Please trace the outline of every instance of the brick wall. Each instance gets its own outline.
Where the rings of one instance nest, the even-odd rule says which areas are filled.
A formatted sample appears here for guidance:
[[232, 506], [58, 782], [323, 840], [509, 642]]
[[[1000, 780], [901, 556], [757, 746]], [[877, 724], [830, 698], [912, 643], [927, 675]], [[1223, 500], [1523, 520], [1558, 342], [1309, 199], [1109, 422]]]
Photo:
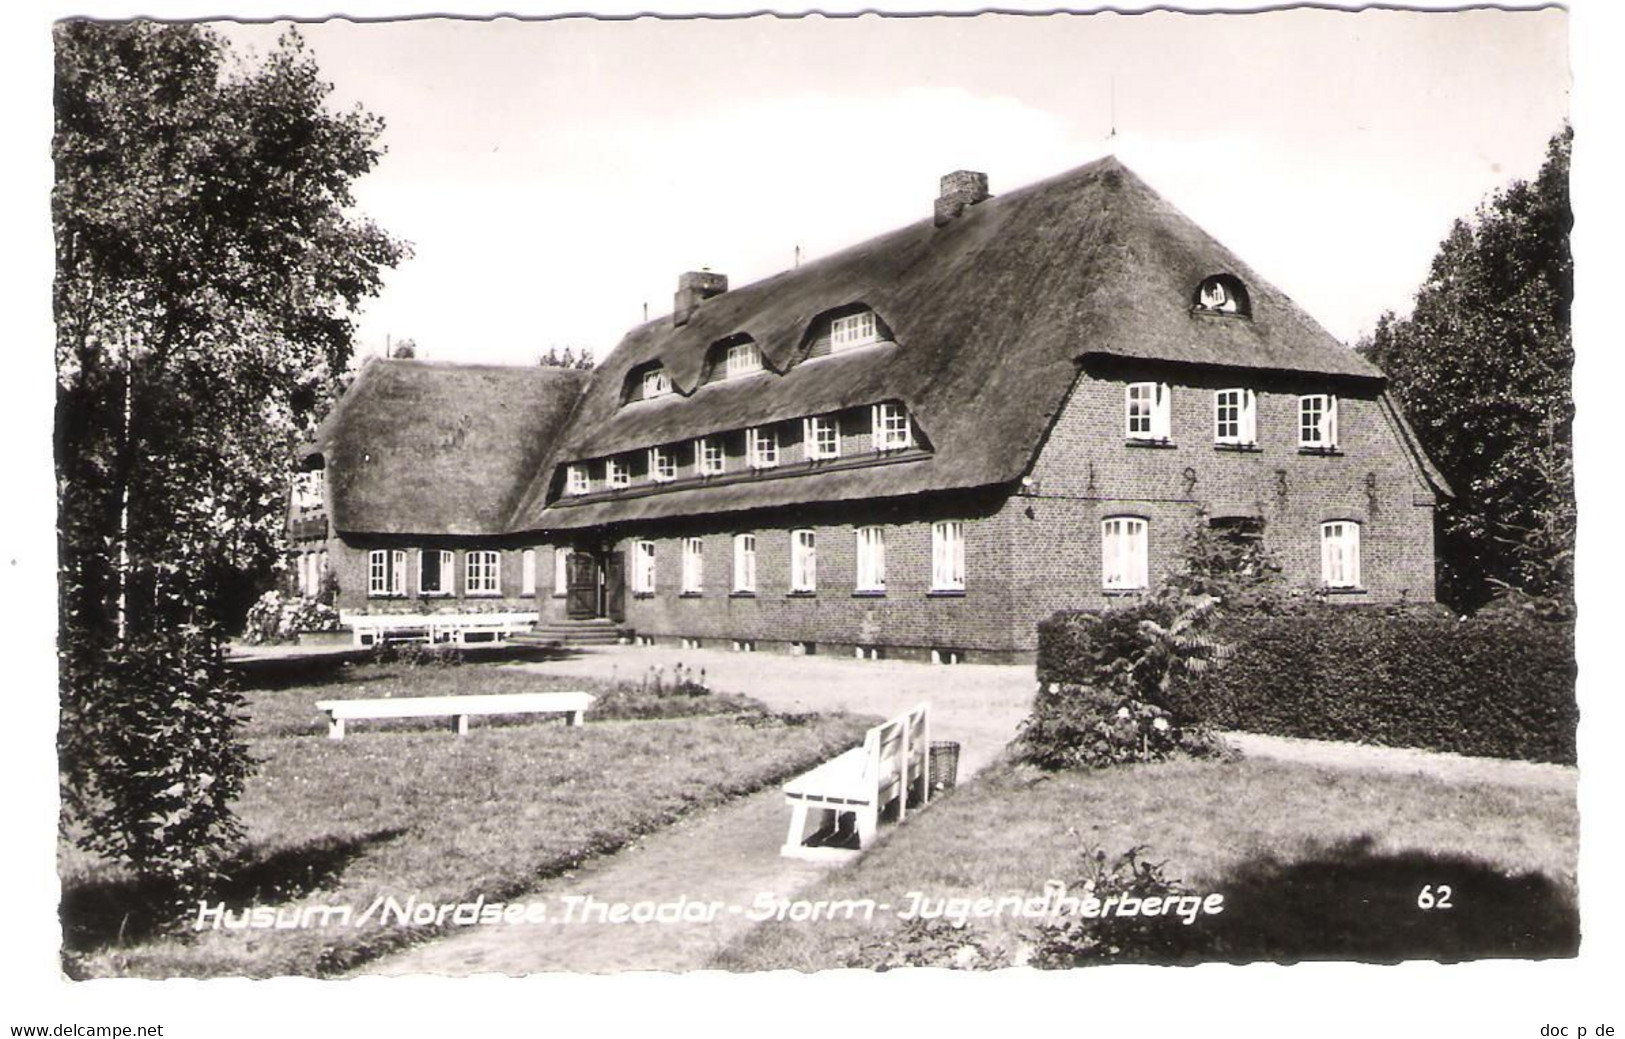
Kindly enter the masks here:
[[[653, 595], [627, 595], [627, 626], [658, 641], [700, 640], [702, 645], [728, 648], [736, 640], [754, 640], [760, 650], [790, 650], [792, 643], [814, 643], [819, 654], [852, 655], [856, 646], [878, 648], [882, 657], [929, 657], [931, 649], [967, 651], [966, 660], [1006, 659], [1012, 648], [1007, 618], [1011, 605], [1005, 573], [1010, 539], [1000, 528], [999, 497], [946, 495], [897, 503], [863, 503], [710, 518], [625, 531], [612, 545], [626, 554], [630, 574], [637, 540], [650, 540], [656, 545], [656, 587]], [[966, 587], [962, 595], [932, 594], [932, 523], [948, 518], [964, 523]], [[885, 529], [886, 587], [881, 595], [857, 593], [857, 528], [877, 524]], [[817, 588], [813, 595], [791, 594], [791, 534], [803, 528], [816, 532]], [[756, 594], [733, 594], [733, 535], [756, 534]], [[701, 538], [705, 580], [699, 596], [681, 594], [683, 540]]]
[[[353, 536], [348, 539], [336, 537], [328, 542], [328, 561], [339, 585], [338, 605], [341, 610], [383, 613], [542, 611], [544, 618], [553, 604], [553, 558], [551, 545], [536, 544], [536, 595], [522, 595], [523, 551], [532, 545], [505, 540], [476, 541], [471, 539], [419, 543], [402, 539]], [[369, 596], [368, 591], [369, 553], [374, 549], [406, 551], [406, 592], [404, 596]], [[454, 572], [451, 595], [420, 595], [419, 562], [421, 552], [442, 550], [453, 552]], [[486, 550], [499, 552], [499, 594], [467, 594], [467, 551]], [[563, 608], [559, 604], [557, 616], [563, 617]]]
[[[1004, 511], [1010, 535], [1017, 646], [1033, 649], [1032, 625], [1057, 608], [1097, 608], [1109, 602], [1101, 583], [1101, 520], [1114, 515], [1132, 515], [1148, 519], [1150, 580], [1177, 564], [1183, 539], [1201, 508], [1213, 515], [1254, 515], [1264, 520], [1264, 539], [1290, 584], [1311, 592], [1321, 587], [1320, 523], [1331, 520], [1355, 520], [1361, 524], [1361, 592], [1337, 594], [1337, 600], [1355, 602], [1432, 601], [1434, 597], [1433, 495], [1415, 468], [1373, 391], [1322, 384], [1311, 377], [1252, 379], [1223, 374], [1086, 371], [1079, 378], [1031, 472], [1036, 486], [1010, 500]], [[1170, 383], [1170, 447], [1148, 447], [1125, 442], [1125, 385], [1142, 378]], [[1257, 402], [1257, 451], [1239, 452], [1214, 447], [1213, 391], [1240, 386], [1254, 389]], [[1304, 454], [1298, 448], [1298, 395], [1338, 392], [1338, 455]]]

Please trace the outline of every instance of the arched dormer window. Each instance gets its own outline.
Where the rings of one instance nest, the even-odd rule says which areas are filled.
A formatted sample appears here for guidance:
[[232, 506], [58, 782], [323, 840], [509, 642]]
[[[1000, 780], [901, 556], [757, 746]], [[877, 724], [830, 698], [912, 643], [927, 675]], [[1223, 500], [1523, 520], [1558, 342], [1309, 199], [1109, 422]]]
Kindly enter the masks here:
[[739, 334], [717, 341], [708, 352], [705, 382], [711, 382], [748, 376], [764, 370], [762, 355], [758, 345], [749, 335]]
[[1194, 306], [1199, 312], [1238, 316], [1250, 316], [1250, 303], [1247, 291], [1243, 283], [1232, 275], [1220, 274], [1207, 277], [1200, 284], [1195, 295]]
[[635, 401], [652, 399], [670, 394], [673, 390], [669, 374], [660, 362], [651, 362], [637, 367], [629, 372], [623, 392], [623, 404]]
[[807, 354], [808, 359], [835, 354], [876, 344], [892, 342], [894, 337], [891, 329], [873, 309], [861, 303], [855, 303], [827, 311], [815, 318], [809, 327]]

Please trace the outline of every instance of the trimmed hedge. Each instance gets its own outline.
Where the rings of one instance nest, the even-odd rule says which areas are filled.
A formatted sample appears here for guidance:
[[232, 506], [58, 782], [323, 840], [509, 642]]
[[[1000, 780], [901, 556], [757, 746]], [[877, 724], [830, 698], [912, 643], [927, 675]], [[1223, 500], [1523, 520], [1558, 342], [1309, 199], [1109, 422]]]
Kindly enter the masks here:
[[[1460, 621], [1438, 610], [1312, 605], [1272, 615], [1231, 616], [1221, 623], [1217, 636], [1235, 647], [1230, 662], [1198, 684], [1186, 682], [1173, 691], [1167, 706], [1182, 720], [1207, 722], [1220, 727], [1274, 735], [1415, 747], [1466, 754], [1574, 764], [1578, 710], [1575, 698], [1574, 626], [1500, 611]], [[1073, 683], [1088, 672], [1087, 618], [1074, 610], [1056, 614], [1039, 626], [1039, 681]]]

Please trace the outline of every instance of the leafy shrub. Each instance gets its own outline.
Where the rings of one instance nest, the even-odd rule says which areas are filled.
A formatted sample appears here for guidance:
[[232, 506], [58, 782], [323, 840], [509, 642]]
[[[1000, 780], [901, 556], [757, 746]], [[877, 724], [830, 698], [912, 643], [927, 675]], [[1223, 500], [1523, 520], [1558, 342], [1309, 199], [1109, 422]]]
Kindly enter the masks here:
[[[1176, 710], [1223, 727], [1283, 736], [1341, 740], [1573, 764], [1578, 713], [1575, 695], [1574, 625], [1540, 620], [1526, 611], [1485, 612], [1460, 620], [1429, 608], [1374, 608], [1308, 604], [1276, 616], [1231, 617], [1223, 623], [1224, 636], [1238, 647], [1228, 666], [1178, 690], [1171, 701]], [[1058, 623], [1051, 628], [1052, 655], [1046, 673], [1058, 675], [1073, 667], [1083, 651], [1071, 645], [1076, 626]]]
[[1095, 687], [1061, 683], [1047, 683], [1040, 688], [1031, 715], [1023, 722], [1016, 746], [1019, 759], [1047, 769], [1094, 767], [1163, 760], [1180, 753], [1195, 757], [1225, 757], [1235, 752], [1203, 724], [1185, 723], [1165, 709], [1147, 701], [1128, 698]]
[[1116, 764], [1162, 760], [1181, 751], [1194, 756], [1225, 756], [1231, 750], [1195, 716], [1171, 707], [1178, 684], [1204, 674], [1229, 657], [1232, 648], [1209, 633], [1217, 617], [1217, 598], [1171, 587], [1144, 601], [1121, 609], [1058, 614], [1040, 625], [1038, 673], [1041, 685], [1031, 715], [1024, 721], [1016, 746], [1020, 759], [1044, 768], [1103, 767]]
[[[1116, 962], [1143, 963], [1192, 962], [1202, 957], [1213, 939], [1209, 930], [1178, 915], [1088, 917], [1068, 913], [1045, 920], [1029, 937], [1031, 948], [1029, 959], [1031, 966], [1052, 969]], [[1176, 898], [1195, 894], [1179, 880], [1165, 877], [1163, 863], [1145, 859], [1148, 848], [1138, 845], [1112, 859], [1102, 850], [1087, 851], [1081, 856], [1083, 868], [1075, 883], [1068, 888], [1068, 895], [1094, 897], [1103, 903], [1110, 898]]]
[[962, 920], [924, 919], [915, 917], [894, 930], [870, 935], [862, 939], [840, 966], [881, 971], [902, 967], [932, 967], [987, 970], [1015, 965], [1012, 953], [994, 937]]
[[425, 667], [450, 667], [464, 664], [464, 651], [461, 645], [453, 643], [430, 644], [412, 641], [391, 642], [381, 641], [374, 644], [372, 658], [374, 664], [399, 664], [408, 668]]
[[244, 640], [252, 644], [280, 643], [293, 641], [300, 632], [331, 632], [339, 629], [339, 613], [329, 604], [271, 590], [260, 597], [246, 615]]

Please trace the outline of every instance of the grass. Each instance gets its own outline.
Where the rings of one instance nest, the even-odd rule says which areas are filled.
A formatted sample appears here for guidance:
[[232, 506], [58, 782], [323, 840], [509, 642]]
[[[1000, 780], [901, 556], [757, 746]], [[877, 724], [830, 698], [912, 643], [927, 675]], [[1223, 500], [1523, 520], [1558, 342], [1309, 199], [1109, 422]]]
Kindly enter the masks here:
[[[909, 891], [937, 897], [1038, 896], [1052, 878], [1077, 888], [1085, 851], [1100, 850], [1112, 857], [1145, 845], [1144, 857], [1195, 891], [1225, 893], [1227, 910], [1174, 934], [1165, 961], [1188, 959], [1264, 960], [1441, 958], [1573, 955], [1578, 941], [1575, 876], [1578, 822], [1573, 793], [1257, 760], [1233, 762], [1178, 760], [1087, 772], [1052, 773], [1001, 763], [916, 815], [856, 865], [830, 875], [797, 897], [808, 901], [869, 898], [902, 906]], [[876, 965], [876, 949], [920, 938], [887, 913], [869, 920], [767, 921], [720, 955], [714, 965], [731, 969], [816, 969]], [[1035, 938], [1029, 923], [1008, 917], [971, 921], [950, 944], [989, 946], [1000, 953], [987, 962], [1018, 962]], [[1415, 904], [1423, 884], [1453, 886], [1454, 908], [1424, 912]]]
[[[436, 902], [513, 899], [540, 881], [621, 846], [692, 811], [779, 781], [858, 741], [869, 720], [844, 715], [775, 717], [750, 700], [712, 695], [654, 697], [631, 685], [612, 688], [483, 665], [415, 667], [351, 663], [323, 677], [250, 690], [246, 734], [259, 766], [237, 807], [249, 838], [215, 895], [230, 907], [327, 904], [353, 906], [357, 915], [379, 895]], [[65, 845], [61, 854], [65, 968], [70, 975], [166, 977], [325, 975], [343, 971], [430, 933], [428, 929], [377, 927], [177, 932], [156, 913], [154, 894], [121, 869]], [[582, 687], [603, 695], [584, 728], [571, 730], [557, 720], [493, 722], [458, 740], [440, 723], [365, 723], [344, 741], [328, 741], [315, 699], [354, 696], [460, 695]], [[658, 721], [603, 720], [616, 715], [661, 717]]]

